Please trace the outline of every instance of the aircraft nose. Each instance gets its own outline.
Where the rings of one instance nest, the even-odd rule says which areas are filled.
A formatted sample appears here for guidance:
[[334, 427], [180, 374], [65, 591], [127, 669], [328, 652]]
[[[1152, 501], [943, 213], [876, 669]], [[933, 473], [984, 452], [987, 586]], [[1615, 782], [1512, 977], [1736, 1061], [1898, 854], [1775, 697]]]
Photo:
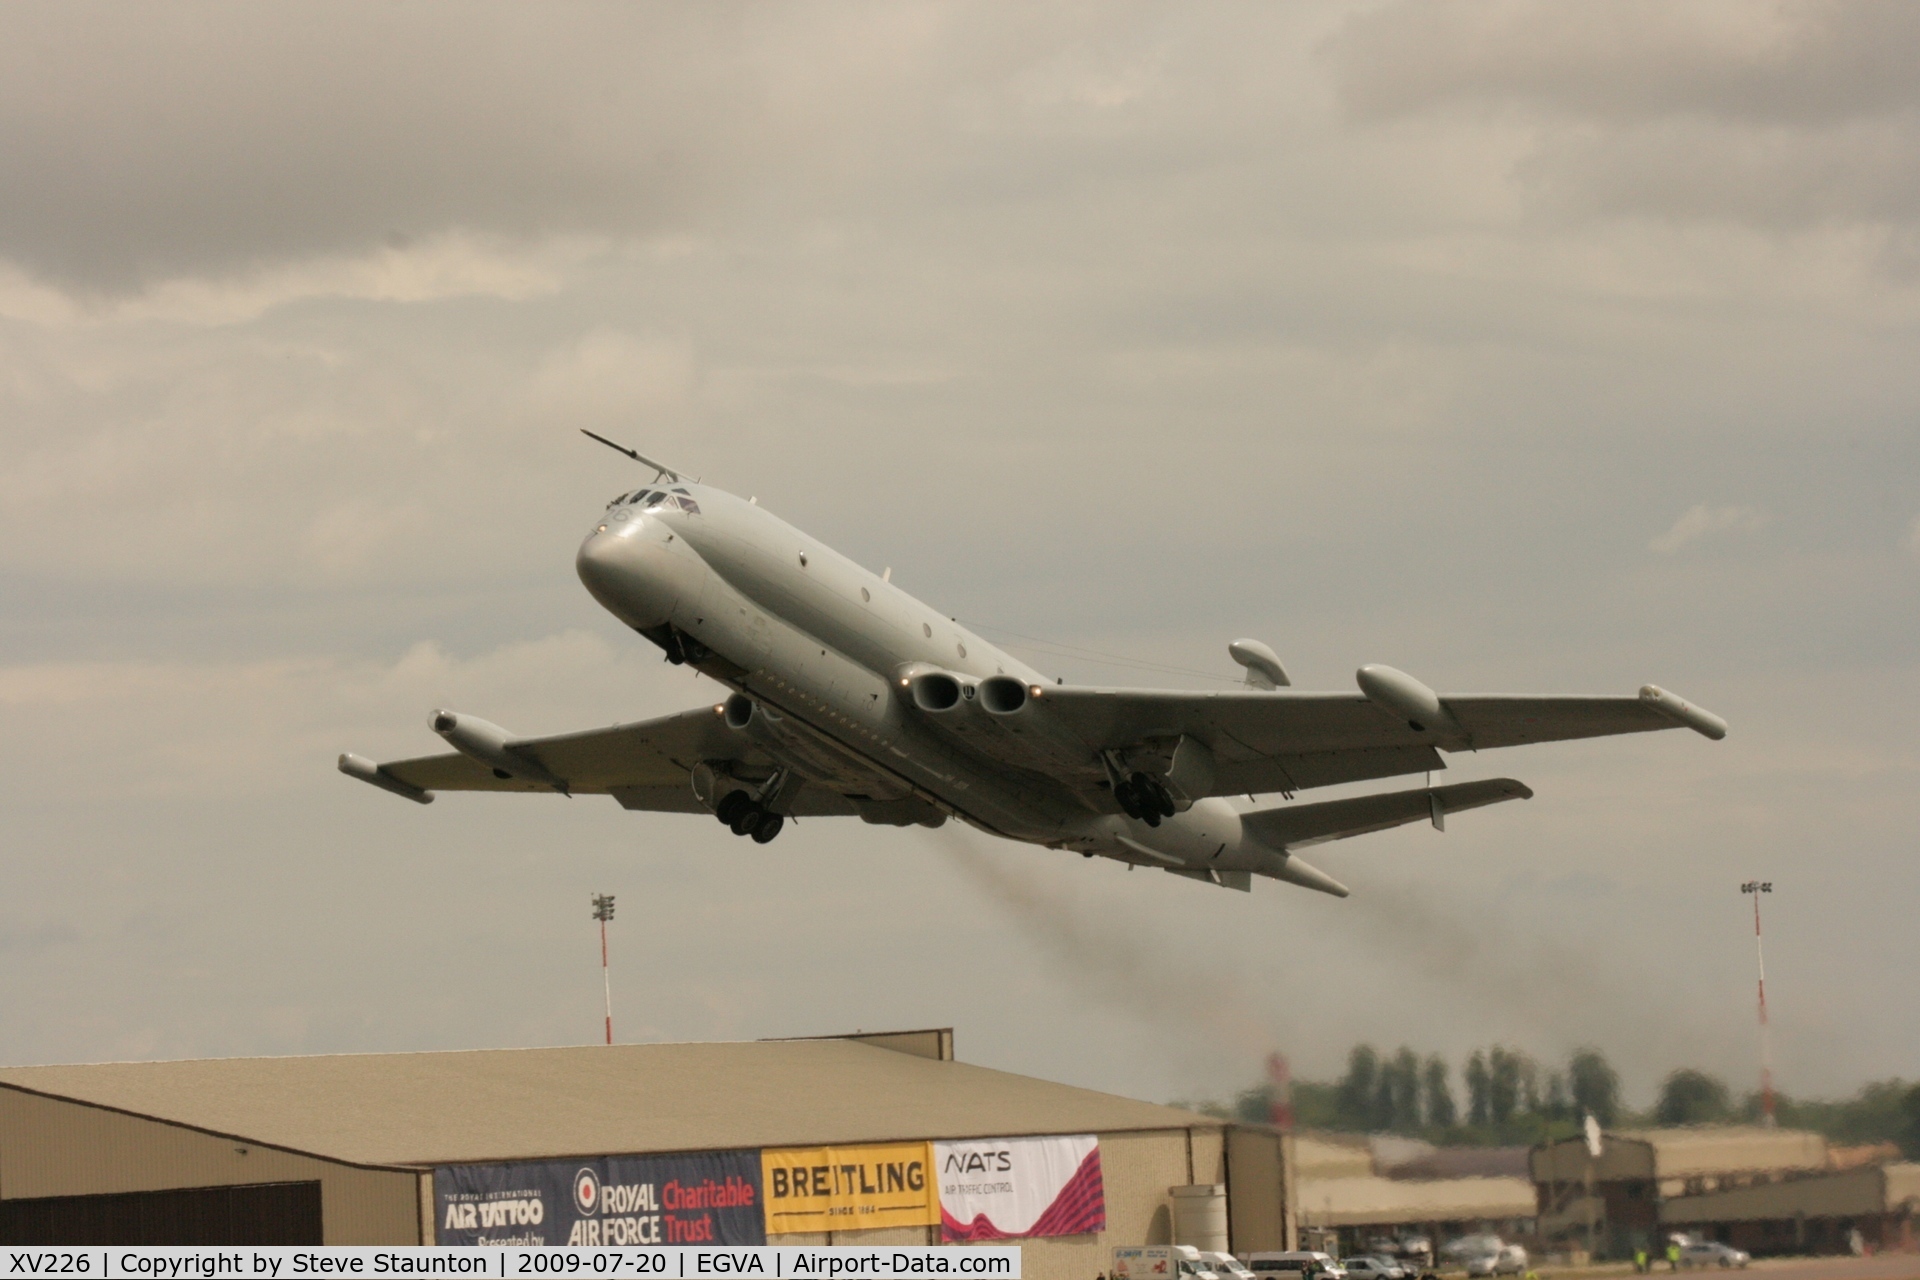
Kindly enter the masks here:
[[605, 603], [619, 584], [623, 569], [623, 553], [625, 540], [602, 529], [588, 535], [579, 548], [576, 559], [576, 570], [583, 583], [595, 597]]
[[587, 535], [576, 556], [576, 572], [589, 593], [604, 607], [630, 625], [640, 628], [655, 627], [669, 618], [678, 599], [672, 586], [670, 566], [651, 563], [663, 555], [660, 549], [643, 541], [600, 530]]

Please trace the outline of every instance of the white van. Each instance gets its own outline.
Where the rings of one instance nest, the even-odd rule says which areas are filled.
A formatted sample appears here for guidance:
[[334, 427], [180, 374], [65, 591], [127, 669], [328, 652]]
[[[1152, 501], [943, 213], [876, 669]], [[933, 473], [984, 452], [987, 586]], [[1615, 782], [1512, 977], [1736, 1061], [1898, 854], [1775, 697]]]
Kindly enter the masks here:
[[1248, 1256], [1247, 1265], [1255, 1274], [1257, 1280], [1272, 1276], [1279, 1280], [1312, 1280], [1316, 1277], [1323, 1277], [1327, 1280], [1347, 1280], [1346, 1272], [1330, 1254], [1312, 1251], [1257, 1252]]
[[1203, 1264], [1213, 1271], [1220, 1280], [1257, 1280], [1253, 1272], [1242, 1263], [1230, 1254], [1208, 1251], [1203, 1251], [1200, 1255]]

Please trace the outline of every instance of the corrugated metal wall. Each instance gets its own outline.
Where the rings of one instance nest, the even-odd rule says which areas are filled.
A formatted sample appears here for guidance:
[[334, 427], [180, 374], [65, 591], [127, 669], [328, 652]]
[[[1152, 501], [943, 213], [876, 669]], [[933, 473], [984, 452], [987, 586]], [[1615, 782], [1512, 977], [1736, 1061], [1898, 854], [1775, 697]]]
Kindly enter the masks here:
[[322, 1188], [324, 1238], [326, 1244], [403, 1244], [420, 1242], [416, 1175], [410, 1172], [363, 1169], [302, 1155], [261, 1148], [157, 1121], [0, 1087], [0, 1198], [14, 1199], [269, 1183], [318, 1181]]
[[1227, 1133], [1228, 1192], [1231, 1247], [1235, 1253], [1287, 1250], [1293, 1246], [1286, 1233], [1282, 1171], [1282, 1140], [1277, 1133], [1235, 1127]]

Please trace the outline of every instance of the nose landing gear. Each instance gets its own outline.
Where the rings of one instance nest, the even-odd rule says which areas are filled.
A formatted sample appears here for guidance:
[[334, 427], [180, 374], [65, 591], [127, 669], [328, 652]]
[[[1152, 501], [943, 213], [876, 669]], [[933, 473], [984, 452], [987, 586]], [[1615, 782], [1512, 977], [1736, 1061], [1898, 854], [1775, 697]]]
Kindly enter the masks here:
[[734, 790], [723, 797], [715, 808], [716, 817], [737, 836], [750, 836], [756, 844], [767, 844], [777, 837], [784, 825], [784, 815], [771, 812], [759, 805], [747, 791]]

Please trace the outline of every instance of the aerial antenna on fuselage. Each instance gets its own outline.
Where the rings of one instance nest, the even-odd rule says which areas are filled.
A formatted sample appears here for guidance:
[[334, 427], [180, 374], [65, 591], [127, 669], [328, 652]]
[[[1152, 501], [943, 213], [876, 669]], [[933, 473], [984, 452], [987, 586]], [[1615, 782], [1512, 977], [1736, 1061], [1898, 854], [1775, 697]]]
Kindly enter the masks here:
[[655, 483], [665, 477], [677, 482], [684, 480], [682, 475], [673, 469], [639, 453], [586, 429], [581, 429], [583, 434], [643, 464], [656, 470]]

